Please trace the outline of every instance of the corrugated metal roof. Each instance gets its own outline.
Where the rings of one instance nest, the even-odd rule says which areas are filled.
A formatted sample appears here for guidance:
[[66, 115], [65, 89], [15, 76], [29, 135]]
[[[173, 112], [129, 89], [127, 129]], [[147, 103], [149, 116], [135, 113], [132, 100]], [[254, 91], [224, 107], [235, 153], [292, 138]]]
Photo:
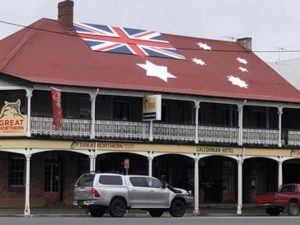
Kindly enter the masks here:
[[[56, 20], [42, 19], [31, 25], [37, 29], [30, 29], [26, 28], [0, 41], [0, 72], [34, 82], [50, 84], [117, 89], [135, 90], [219, 97], [276, 101], [300, 102], [300, 93], [253, 53], [246, 50], [236, 42], [221, 41], [165, 34], [164, 36], [186, 59], [182, 60], [153, 57], [141, 57], [133, 55], [118, 54], [92, 51], [80, 37], [74, 32], [67, 32]], [[207, 49], [208, 45], [212, 50]], [[47, 32], [42, 30], [52, 31]]]

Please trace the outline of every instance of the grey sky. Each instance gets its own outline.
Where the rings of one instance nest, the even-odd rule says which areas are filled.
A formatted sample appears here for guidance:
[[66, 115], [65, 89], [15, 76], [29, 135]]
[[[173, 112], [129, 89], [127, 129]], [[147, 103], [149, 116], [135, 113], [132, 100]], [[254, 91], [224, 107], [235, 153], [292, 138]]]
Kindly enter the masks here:
[[[280, 48], [288, 50], [300, 50], [300, 0], [74, 0], [75, 4], [75, 10], [74, 17], [76, 21], [146, 29], [155, 30], [160, 32], [215, 39], [230, 40], [230, 37], [239, 38], [248, 36], [253, 38], [253, 50], [271, 50], [276, 51]], [[28, 25], [37, 20], [43, 17], [57, 19], [57, 3], [62, 0], [0, 0], [0, 20], [19, 24]], [[1, 39], [21, 28], [0, 24], [0, 37]], [[278, 61], [279, 53], [256, 53], [262, 58], [267, 61]], [[280, 53], [281, 60], [300, 57], [300, 52], [296, 53], [285, 53]]]

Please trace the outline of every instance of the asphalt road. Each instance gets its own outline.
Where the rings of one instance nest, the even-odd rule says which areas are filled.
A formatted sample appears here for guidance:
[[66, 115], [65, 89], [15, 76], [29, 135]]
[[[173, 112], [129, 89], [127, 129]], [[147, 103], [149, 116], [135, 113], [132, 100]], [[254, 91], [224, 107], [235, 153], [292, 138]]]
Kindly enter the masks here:
[[190, 217], [177, 218], [167, 217], [158, 218], [140, 217], [134, 217], [114, 218], [106, 217], [102, 218], [80, 217], [31, 217], [27, 218], [13, 217], [4, 217], [0, 218], [0, 225], [19, 225], [17, 224], [26, 225], [92, 225], [154, 225], [161, 224], [184, 225], [257, 225], [293, 225], [300, 224], [300, 217], [286, 217], [288, 216], [280, 217], [198, 217], [192, 216]]

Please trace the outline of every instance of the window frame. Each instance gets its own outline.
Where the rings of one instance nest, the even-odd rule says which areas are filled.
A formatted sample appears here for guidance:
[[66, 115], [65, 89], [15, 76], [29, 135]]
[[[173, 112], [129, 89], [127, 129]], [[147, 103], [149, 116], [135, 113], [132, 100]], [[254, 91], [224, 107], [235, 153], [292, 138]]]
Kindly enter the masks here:
[[[26, 161], [24, 156], [13, 154], [12, 153], [9, 157], [8, 174], [8, 181], [9, 187], [23, 187], [25, 186], [26, 174]], [[13, 172], [19, 174], [23, 173], [23, 174], [22, 178], [19, 177], [22, 182], [22, 184], [12, 184], [14, 179], [12, 179]], [[12, 161], [14, 160], [18, 160], [18, 161], [22, 160], [23, 166], [23, 168], [21, 169], [12, 169], [13, 162]], [[17, 174], [13, 174], [15, 175]]]
[[[146, 177], [148, 187], [150, 188], [154, 188], [158, 189], [162, 188], [162, 184], [161, 181], [155, 178], [151, 177]], [[152, 184], [156, 182], [157, 184], [161, 184], [159, 186], [155, 186]]]
[[[131, 117], [131, 108], [132, 104], [131, 101], [127, 100], [113, 100], [112, 105], [112, 119], [116, 121], [130, 121]], [[127, 113], [123, 113], [127, 111], [123, 110], [122, 112], [118, 112], [120, 111], [116, 109], [116, 106], [116, 105], [120, 105], [117, 107], [121, 108], [121, 105], [127, 105], [125, 106], [129, 108], [128, 109]], [[125, 114], [127, 114], [127, 117], [122, 116]], [[115, 111], [115, 109], [116, 110], [116, 114]]]
[[[123, 180], [121, 176], [115, 175], [100, 175], [98, 179], [98, 183], [102, 185], [117, 186], [122, 186], [123, 184]], [[121, 183], [105, 183], [101, 182], [101, 178], [105, 178], [103, 177], [108, 178], [118, 178]]]
[[[135, 187], [147, 188], [148, 186], [146, 179], [146, 177], [129, 177], [129, 180], [132, 186]], [[133, 184], [135, 183], [131, 181], [133, 180], [131, 179], [138, 179], [136, 178], [142, 179], [142, 182], [140, 182], [144, 185], [142, 186]]]

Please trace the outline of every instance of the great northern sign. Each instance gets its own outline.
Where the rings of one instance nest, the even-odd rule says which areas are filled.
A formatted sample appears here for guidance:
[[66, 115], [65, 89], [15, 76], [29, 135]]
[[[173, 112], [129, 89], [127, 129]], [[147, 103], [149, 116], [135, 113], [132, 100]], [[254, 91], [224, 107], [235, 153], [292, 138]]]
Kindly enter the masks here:
[[27, 116], [22, 114], [20, 110], [21, 103], [20, 99], [15, 102], [11, 102], [5, 101], [0, 114], [0, 136], [24, 136], [26, 135], [27, 127]]

